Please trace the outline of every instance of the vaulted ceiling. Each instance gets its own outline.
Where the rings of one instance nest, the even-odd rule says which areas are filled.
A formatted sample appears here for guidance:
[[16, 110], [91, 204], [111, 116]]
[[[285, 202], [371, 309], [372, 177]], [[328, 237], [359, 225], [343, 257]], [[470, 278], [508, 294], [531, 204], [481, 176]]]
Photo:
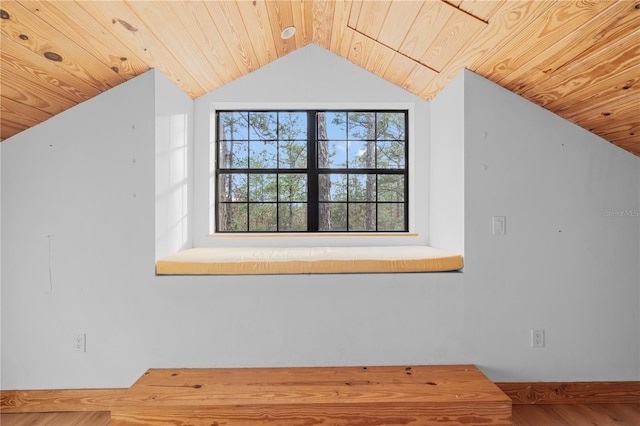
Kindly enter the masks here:
[[[338, 0], [140, 1], [29, 1], [2, 0], [0, 7], [1, 44], [0, 79], [0, 138], [6, 139], [151, 68], [157, 68], [194, 99], [312, 42], [429, 101], [462, 69], [467, 68], [598, 135], [640, 157], [640, 0], [558, 1], [483, 0], [365, 1]], [[291, 39], [283, 39], [280, 33], [291, 25], [297, 30]]]

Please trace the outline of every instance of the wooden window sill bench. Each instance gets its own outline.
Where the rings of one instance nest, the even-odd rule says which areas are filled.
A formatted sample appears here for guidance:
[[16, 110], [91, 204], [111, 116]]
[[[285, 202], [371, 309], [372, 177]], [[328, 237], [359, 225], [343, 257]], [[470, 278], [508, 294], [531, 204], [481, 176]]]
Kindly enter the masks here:
[[384, 246], [367, 247], [302, 247], [276, 248], [272, 247], [228, 248], [196, 248], [184, 250], [173, 255], [157, 260], [155, 272], [159, 275], [252, 275], [275, 274], [324, 274], [347, 273], [388, 273], [411, 272], [440, 272], [460, 270], [464, 265], [462, 255], [448, 252], [426, 246]]

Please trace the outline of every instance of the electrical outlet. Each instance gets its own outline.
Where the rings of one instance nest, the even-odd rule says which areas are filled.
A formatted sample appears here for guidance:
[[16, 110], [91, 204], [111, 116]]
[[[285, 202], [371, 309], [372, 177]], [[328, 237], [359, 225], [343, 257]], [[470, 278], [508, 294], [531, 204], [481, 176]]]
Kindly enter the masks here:
[[544, 333], [544, 329], [531, 329], [531, 347], [534, 348], [543, 348], [545, 345]]
[[74, 346], [75, 352], [80, 353], [85, 353], [86, 351], [86, 334], [84, 333], [79, 333], [74, 335]]

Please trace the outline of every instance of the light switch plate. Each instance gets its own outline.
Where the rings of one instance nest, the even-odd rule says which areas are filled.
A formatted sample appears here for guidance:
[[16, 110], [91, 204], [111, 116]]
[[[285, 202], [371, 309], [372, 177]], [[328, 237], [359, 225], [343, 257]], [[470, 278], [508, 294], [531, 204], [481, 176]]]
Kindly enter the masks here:
[[502, 236], [506, 235], [506, 216], [493, 216], [493, 223], [492, 221], [493, 226], [492, 231], [494, 236]]

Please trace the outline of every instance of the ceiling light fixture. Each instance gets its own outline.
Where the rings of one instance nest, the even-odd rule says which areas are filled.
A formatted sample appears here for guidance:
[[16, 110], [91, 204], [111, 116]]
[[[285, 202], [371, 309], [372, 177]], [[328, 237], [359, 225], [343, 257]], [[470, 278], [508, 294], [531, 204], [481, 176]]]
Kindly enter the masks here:
[[281, 34], [281, 38], [284, 40], [286, 40], [292, 37], [296, 33], [296, 29], [294, 26], [290, 26], [282, 30]]

